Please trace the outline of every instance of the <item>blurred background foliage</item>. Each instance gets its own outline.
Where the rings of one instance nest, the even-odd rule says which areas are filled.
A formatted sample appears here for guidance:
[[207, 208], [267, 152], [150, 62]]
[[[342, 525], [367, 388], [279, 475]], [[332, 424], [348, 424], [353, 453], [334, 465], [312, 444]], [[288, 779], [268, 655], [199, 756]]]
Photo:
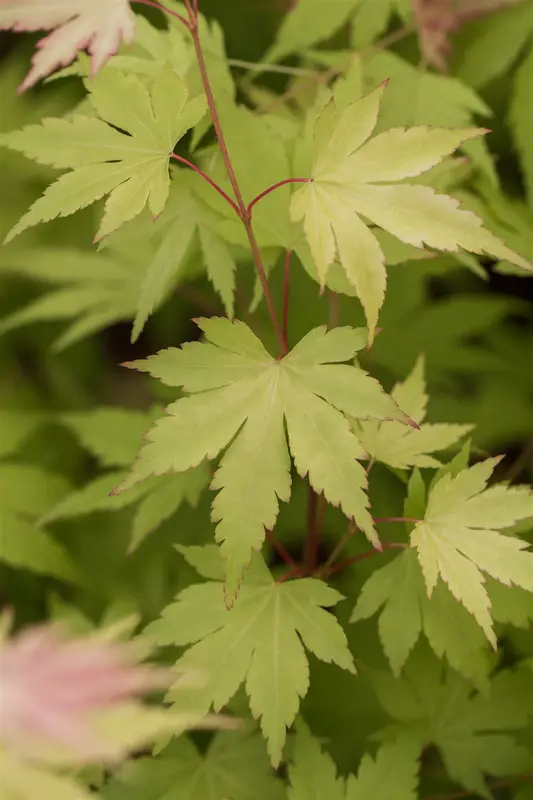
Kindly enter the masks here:
[[[171, 545], [210, 542], [209, 495], [155, 516], [146, 526], [153, 532], [131, 556], [126, 553], [139, 503], [107, 508], [100, 492], [82, 502], [83, 514], [61, 512], [61, 502], [95, 480], [126, 467], [134, 455], [153, 408], [175, 396], [118, 365], [198, 336], [192, 317], [224, 311], [193, 250], [184, 280], [149, 322], [139, 342], [130, 345], [131, 317], [123, 284], [111, 275], [99, 277], [91, 260], [97, 207], [71, 217], [32, 229], [0, 252], [0, 523], [15, 520], [21, 531], [35, 530], [43, 519], [65, 557], [64, 565], [41, 576], [19, 564], [0, 565], [1, 602], [16, 605], [21, 623], [49, 616], [67, 618], [75, 628], [134, 607], [149, 620], [195, 576]], [[474, 453], [504, 454], [498, 477], [530, 483], [533, 478], [533, 280], [472, 259], [467, 268], [455, 258], [443, 256], [390, 266], [388, 294], [380, 321], [382, 330], [363, 364], [389, 388], [409, 373], [420, 353], [425, 353], [430, 397], [429, 420], [474, 424]], [[455, 37], [450, 73], [468, 82], [480, 100], [464, 99], [466, 119], [456, 119], [461, 103], [433, 87], [422, 102], [423, 123], [450, 107], [455, 109], [450, 125], [468, 124], [471, 117], [495, 131], [487, 140], [496, 170], [478, 153], [477, 167], [462, 182], [460, 192], [518, 250], [533, 259], [533, 197], [514, 144], [511, 111], [516, 75], [533, 48], [533, 4], [526, 0], [521, 21], [515, 9], [506, 9], [489, 18], [465, 25]], [[221, 24], [241, 102], [260, 105], [277, 102], [279, 115], [289, 117], [316, 88], [312, 78], [268, 71], [255, 75], [242, 62], [260, 62], [273, 43], [285, 10], [283, 0], [202, 0], [202, 10]], [[305, 710], [316, 724], [315, 733], [333, 737], [332, 749], [342, 769], [354, 767], [371, 729], [379, 727], [380, 711], [363, 678], [357, 683], [316, 663]], [[20, 97], [14, 93], [28, 66], [36, 37], [3, 35], [0, 41], [0, 130], [6, 131], [70, 111], [84, 96], [77, 78], [49, 82]], [[0, 238], [49, 184], [56, 172], [0, 148]], [[361, 309], [356, 299], [342, 295], [330, 303], [300, 265], [291, 272], [291, 342], [332, 315], [345, 324], [362, 324]], [[356, 45], [358, 26], [345, 26], [303, 56], [283, 58], [289, 68], [316, 68], [318, 64], [334, 65]], [[397, 514], [404, 490], [398, 478], [377, 466], [372, 490], [375, 515]], [[108, 280], [116, 319], [101, 330], [89, 324], [85, 335], [63, 336], [80, 315], [99, 308], [98, 281]], [[304, 485], [297, 484], [290, 504], [281, 510], [278, 529], [289, 546], [301, 541], [306, 499]], [[355, 651], [361, 659], [384, 664], [374, 622], [358, 626]], [[244, 254], [240, 263], [237, 317], [246, 315], [254, 284], [253, 267]], [[416, 32], [394, 42], [388, 51], [417, 68], [418, 52]], [[19, 315], [50, 291], [63, 291], [61, 313], [48, 313], [46, 302], [32, 318]], [[325, 549], [344, 531], [342, 515], [330, 508], [325, 519]], [[511, 653], [525, 653], [531, 645], [529, 631], [507, 633]], [[339, 588], [353, 598], [372, 567], [361, 566], [356, 583], [340, 579]], [[272, 333], [262, 306], [252, 320], [268, 345]], [[390, 110], [390, 124], [402, 124], [401, 68], [395, 109]], [[347, 708], [356, 703], [359, 722], [348, 743], [344, 732], [351, 723]], [[277, 263], [271, 275], [275, 297], [281, 298], [282, 269]], [[369, 71], [376, 79], [391, 66], [376, 56]], [[48, 258], [27, 258], [32, 248], [48, 247]], [[374, 38], [395, 30], [402, 22], [392, 19]], [[488, 49], [493, 25], [499, 32], [496, 49]], [[129, 415], [114, 416], [109, 407], [128, 408]], [[533, 99], [530, 108], [533, 139]]]

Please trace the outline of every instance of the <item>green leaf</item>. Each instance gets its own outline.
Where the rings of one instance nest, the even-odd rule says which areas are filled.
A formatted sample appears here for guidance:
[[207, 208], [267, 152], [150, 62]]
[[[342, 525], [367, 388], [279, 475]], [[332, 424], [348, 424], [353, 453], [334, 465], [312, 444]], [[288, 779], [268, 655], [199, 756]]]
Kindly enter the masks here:
[[391, 394], [401, 408], [420, 426], [418, 430], [410, 428], [403, 429], [388, 423], [364, 422], [354, 423], [353, 429], [364, 449], [373, 460], [382, 462], [394, 468], [403, 469], [413, 466], [423, 468], [440, 467], [440, 462], [430, 454], [434, 451], [445, 450], [457, 444], [459, 440], [472, 430], [473, 426], [469, 425], [433, 424], [424, 422], [428, 400], [424, 371], [424, 359], [420, 357], [410, 375], [404, 382], [397, 383]]
[[461, 248], [478, 253], [487, 252], [533, 270], [533, 266], [511, 251], [489, 231], [482, 227], [482, 221], [471, 212], [460, 210], [457, 200], [445, 195], [438, 195], [428, 186], [390, 183], [426, 172], [466, 141], [483, 133], [483, 129], [431, 129], [426, 127], [390, 129], [367, 141], [376, 126], [384, 86], [358, 100], [338, 115], [331, 100], [315, 124], [315, 159], [310, 182], [294, 194], [291, 205], [292, 216], [295, 221], [302, 220], [307, 240], [316, 264], [320, 283], [324, 286], [328, 270], [337, 255], [364, 308], [372, 342], [385, 291], [386, 279], [384, 255], [373, 233], [361, 219], [361, 215], [406, 243], [418, 247], [427, 245], [435, 249], [457, 251]]
[[54, 343], [54, 349], [58, 351], [73, 345], [78, 341], [115, 323], [128, 320], [134, 316], [142, 279], [146, 269], [146, 245], [135, 253], [121, 254], [105, 254], [88, 252], [72, 248], [38, 247], [11, 254], [2, 267], [8, 271], [58, 286], [22, 309], [6, 315], [0, 323], [0, 336], [25, 325], [54, 320], [73, 321]]
[[[499, 12], [488, 16], [477, 24], [475, 36], [461, 52], [457, 72], [459, 79], [465, 83], [475, 87], [481, 87], [510, 70], [528, 41], [533, 35], [533, 21], [531, 1], [526, 0]], [[487, 53], [491, 53], [492, 57], [487, 59]]]
[[386, 567], [376, 570], [366, 582], [359, 597], [351, 619], [352, 623], [371, 617], [382, 607], [378, 627], [381, 642], [394, 674], [398, 676], [421, 633], [423, 632], [439, 659], [445, 656], [452, 667], [467, 677], [479, 683], [485, 683], [489, 671], [484, 636], [470, 614], [457, 603], [443, 582], [439, 581], [432, 595], [428, 599], [422, 574], [413, 551], [407, 550], [394, 558]]
[[533, 678], [524, 670], [503, 670], [492, 680], [488, 691], [475, 692], [469, 682], [449, 669], [443, 674], [441, 662], [419, 649], [411, 658], [401, 679], [394, 679], [390, 673], [371, 670], [370, 678], [380, 703], [395, 722], [379, 733], [380, 739], [393, 740], [409, 736], [418, 739], [420, 750], [433, 744], [438, 748], [449, 777], [471, 791], [489, 800], [492, 796], [484, 782], [484, 774], [500, 777], [521, 774], [529, 769], [530, 753], [514, 739], [513, 732], [529, 728], [532, 712], [531, 703], [523, 699], [532, 696]]
[[103, 792], [106, 800], [190, 800], [253, 800], [259, 796], [265, 800], [273, 800], [278, 797], [278, 785], [260, 737], [255, 734], [234, 732], [216, 734], [205, 753], [200, 753], [191, 740], [184, 736], [165, 749], [160, 756], [138, 759], [126, 765]]
[[510, 118], [515, 144], [520, 158], [530, 206], [533, 207], [533, 149], [532, 138], [528, 133], [528, 126], [533, 115], [533, 40], [529, 52], [518, 70], [515, 78], [513, 94], [510, 112]]
[[299, 721], [293, 748], [291, 763], [288, 769], [290, 788], [288, 792], [288, 800], [306, 800], [312, 796], [318, 800], [345, 800], [345, 782], [337, 774], [337, 769], [330, 755], [323, 750], [317, 740], [311, 736], [310, 731]]
[[352, 13], [361, 4], [362, 0], [330, 0], [327, 14], [323, 14], [323, 7], [320, 0], [301, 0], [284, 18], [276, 37], [276, 42], [267, 55], [267, 61], [278, 61], [293, 53], [306, 50], [319, 42], [329, 38], [346, 23]]
[[70, 488], [68, 481], [63, 477], [35, 465], [3, 462], [0, 465], [0, 510], [17, 513], [25, 517], [34, 518], [40, 516], [67, 494]]
[[290, 498], [290, 463], [284, 424], [286, 420], [289, 446], [299, 475], [308, 476], [312, 486], [357, 523], [371, 541], [378, 544], [365, 492], [366, 476], [358, 460], [363, 454], [345, 416], [395, 419], [408, 424], [410, 420], [365, 372], [352, 366], [331, 363], [351, 359], [361, 344], [358, 331], [327, 331], [325, 327], [309, 332], [283, 360], [273, 359], [247, 325], [218, 318], [197, 321], [209, 342], [185, 344], [181, 349], [171, 348], [143, 361], [134, 362], [128, 366], [149, 373], [169, 385], [180, 386], [190, 394], [167, 407], [167, 414], [148, 433], [146, 443], [132, 468], [131, 476], [116, 491], [121, 491], [155, 474], [185, 471], [207, 459], [213, 459], [229, 445], [211, 485], [220, 491], [213, 504], [212, 517], [217, 524], [216, 538], [222, 545], [229, 602], [233, 599], [253, 551], [262, 547], [266, 529], [273, 529], [278, 514], [279, 502]]
[[[7, 235], [6, 243], [29, 227], [62, 216], [67, 216], [109, 195], [97, 237], [101, 239], [138, 215], [147, 204], [154, 218], [161, 213], [168, 199], [169, 185], [168, 162], [176, 142], [199, 121], [205, 110], [204, 101], [197, 98], [189, 101], [186, 85], [171, 68], [165, 67], [153, 81], [143, 81], [135, 75], [109, 70], [86, 82], [92, 104], [100, 119], [82, 116], [69, 120], [45, 120], [43, 124], [1, 136], [1, 144], [35, 159], [40, 163], [72, 170], [53, 183]], [[119, 133], [116, 128], [128, 132]]]
[[491, 613], [494, 620], [499, 623], [508, 624], [521, 628], [528, 628], [533, 622], [533, 593], [516, 586], [509, 587], [501, 584], [494, 580], [488, 578], [486, 585], [491, 604]]
[[34, 411], [18, 411], [6, 408], [0, 408], [0, 457], [4, 458], [16, 451], [25, 440], [33, 434], [43, 421], [43, 415]]
[[0, 560], [12, 567], [26, 569], [41, 575], [47, 575], [71, 582], [78, 583], [80, 579], [79, 573], [62, 547], [53, 540], [46, 531], [39, 529], [36, 525], [9, 511], [1, 510], [0, 515]]
[[176, 283], [186, 277], [187, 257], [198, 237], [201, 252], [209, 278], [222, 300], [229, 318], [233, 316], [234, 304], [236, 261], [233, 250], [218, 232], [218, 225], [222, 217], [211, 209], [192, 188], [198, 181], [198, 176], [189, 174], [184, 168], [175, 173], [178, 177], [172, 184], [168, 203], [162, 216], [154, 223], [148, 219], [144, 225], [128, 232], [139, 244], [147, 239], [154, 243], [154, 251], [149, 260], [139, 292], [136, 315], [132, 333], [132, 341], [136, 341], [141, 332], [148, 317], [162, 302]]
[[0, 754], [0, 766], [2, 774], [2, 784], [4, 800], [33, 800], [37, 795], [44, 800], [94, 800], [94, 794], [86, 789], [71, 777], [59, 775], [42, 767], [29, 763], [26, 759], [20, 760], [8, 752], [1, 749]]
[[359, 50], [368, 46], [387, 30], [390, 19], [393, 13], [401, 8], [401, 0], [363, 0], [358, 5], [355, 15], [353, 19], [351, 41], [355, 49]]
[[[317, 579], [303, 579], [291, 582], [275, 583], [259, 556], [255, 556], [255, 572], [248, 574], [238, 598], [231, 612], [224, 607], [222, 583], [207, 582], [187, 589], [179, 595], [176, 603], [165, 610], [162, 619], [151, 625], [147, 633], [152, 640], [159, 644], [195, 642], [177, 664], [197, 670], [205, 677], [205, 685], [190, 693], [191, 708], [207, 710], [212, 704], [218, 710], [227, 704], [241, 684], [245, 683], [253, 716], [260, 721], [273, 765], [279, 765], [287, 730], [294, 720], [301, 700], [307, 692], [309, 684], [307, 657], [303, 645], [318, 658], [352, 672], [355, 670], [344, 632], [333, 615], [323, 610], [335, 605], [343, 596]], [[175, 693], [172, 689], [169, 697], [173, 699]]]
[[399, 739], [394, 743], [384, 745], [378, 750], [374, 759], [369, 755], [364, 756], [359, 767], [357, 778], [349, 776], [347, 783], [346, 800], [366, 800], [370, 797], [374, 800], [388, 800], [393, 797], [397, 800], [416, 800], [417, 796], [419, 764], [419, 748], [416, 741], [407, 736]]
[[[390, 51], [378, 51], [364, 61], [365, 78], [370, 89], [386, 80], [391, 80], [384, 96], [377, 131], [384, 131], [397, 126], [407, 127], [425, 125], [440, 127], [466, 127], [472, 125], [476, 117], [491, 117], [492, 111], [470, 86], [454, 77], [434, 73], [422, 70]], [[493, 185], [498, 185], [498, 180], [491, 155], [484, 137], [464, 142], [461, 148], [478, 168], [484, 173]]]
[[455, 475], [445, 474], [430, 491], [424, 522], [416, 524], [411, 535], [411, 545], [416, 548], [428, 592], [431, 596], [440, 575], [456, 599], [473, 615], [495, 648], [496, 642], [490, 610], [490, 600], [484, 585], [484, 572], [505, 585], [516, 585], [533, 592], [533, 553], [524, 551], [529, 547], [529, 543], [515, 537], [502, 535], [498, 531], [533, 515], [533, 492], [527, 487], [511, 487], [500, 485], [486, 488], [489, 479], [499, 459], [489, 459]]
[[167, 476], [159, 480], [153, 490], [142, 499], [133, 522], [132, 537], [130, 545], [130, 551], [135, 550], [146, 537], [174, 514], [186, 500], [192, 505], [196, 505], [202, 492], [208, 485], [211, 475], [204, 464], [198, 467], [178, 475]]
[[122, 471], [114, 471], [99, 476], [82, 487], [70, 493], [46, 512], [40, 520], [40, 524], [47, 524], [62, 519], [74, 518], [98, 512], [119, 510], [133, 504], [153, 489], [153, 482], [148, 481], [119, 496], [114, 496], [110, 494], [119, 481], [124, 480], [127, 474]]
[[157, 412], [148, 413], [127, 408], [113, 407], [101, 407], [85, 412], [75, 412], [62, 415], [61, 421], [76, 435], [83, 447], [96, 457], [103, 467], [126, 467], [130, 465], [135, 456], [147, 430], [157, 415]]

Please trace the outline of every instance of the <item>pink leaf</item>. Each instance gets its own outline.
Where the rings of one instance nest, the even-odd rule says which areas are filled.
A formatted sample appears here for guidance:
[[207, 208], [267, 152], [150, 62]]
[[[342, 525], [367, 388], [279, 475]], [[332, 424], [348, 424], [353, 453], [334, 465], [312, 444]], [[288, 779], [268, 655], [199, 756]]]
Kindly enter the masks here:
[[32, 60], [32, 68], [19, 89], [23, 91], [50, 74], [58, 67], [70, 64], [80, 50], [87, 49], [92, 57], [91, 75], [95, 74], [118, 49], [122, 42], [129, 44], [133, 42], [135, 34], [135, 17], [127, 0], [0, 0], [0, 30], [28, 31], [49, 30], [51, 34], [38, 42], [37, 50]]
[[14, 637], [4, 639], [0, 644], [0, 742], [21, 756], [30, 755], [35, 745], [58, 746], [74, 754], [81, 761], [92, 761], [106, 756], [106, 743], [93, 732], [91, 723], [94, 712], [107, 710], [144, 692], [168, 686], [169, 676], [167, 672], [138, 664], [136, 651], [131, 644], [110, 640], [101, 634], [71, 639], [65, 638], [57, 627], [48, 625], [24, 630]]

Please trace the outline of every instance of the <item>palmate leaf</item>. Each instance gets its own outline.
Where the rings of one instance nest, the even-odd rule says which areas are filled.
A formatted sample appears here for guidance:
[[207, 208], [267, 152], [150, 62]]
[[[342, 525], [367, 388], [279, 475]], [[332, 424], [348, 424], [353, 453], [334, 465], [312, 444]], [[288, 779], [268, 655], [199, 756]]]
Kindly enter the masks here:
[[[205, 677], [205, 685], [190, 691], [190, 707], [198, 710], [221, 709], [233, 696], [244, 682], [253, 716], [259, 719], [273, 765], [279, 765], [288, 727], [293, 723], [301, 700], [309, 689], [309, 667], [304, 645], [318, 658], [354, 673], [355, 669], [344, 632], [333, 615], [324, 610], [337, 604], [344, 597], [321, 581], [312, 578], [282, 583], [275, 583], [261, 556], [256, 555], [232, 611], [225, 608], [222, 582], [210, 581], [184, 589], [174, 604], [167, 607], [160, 618], [146, 629], [145, 636], [159, 645], [192, 644], [177, 664], [181, 666], [196, 669]], [[204, 559], [207, 563], [206, 577], [212, 577], [215, 547], [202, 548], [206, 557], [195, 548], [193, 565], [203, 573]], [[188, 558], [189, 548], [183, 547], [179, 550]], [[175, 692], [172, 688], [168, 699], [175, 699]], [[218, 558], [219, 577], [223, 576]]]
[[[451, 128], [461, 128], [473, 125], [478, 117], [489, 118], [494, 112], [470, 86], [454, 77], [423, 70], [391, 51], [377, 51], [364, 62], [364, 79], [370, 90], [386, 80], [391, 80], [383, 97], [376, 132], [381, 132], [397, 126], [410, 127], [424, 125]], [[484, 137], [463, 142], [461, 149], [471, 160], [473, 166], [486, 175], [493, 185], [498, 186], [498, 179], [491, 154]]]
[[375, 571], [364, 585], [351, 618], [352, 623], [371, 617], [381, 609], [378, 626], [381, 642], [394, 674], [398, 676], [420, 635], [424, 633], [433, 650], [440, 659], [445, 655], [452, 668], [481, 685], [486, 685], [489, 667], [486, 651], [486, 639], [473, 618], [462, 606], [457, 603], [444, 583], [439, 580], [432, 595], [428, 598], [422, 574], [414, 552], [408, 549], [392, 560], [390, 564]]
[[[513, 96], [510, 113], [510, 119], [514, 138], [521, 162], [530, 206], [533, 207], [533, 148], [532, 137], [527, 134], [528, 125], [533, 115], [533, 38], [528, 54], [519, 68], [515, 78]], [[533, 5], [530, 13], [533, 18]]]
[[502, 778], [527, 772], [531, 763], [531, 753], [515, 739], [514, 733], [530, 729], [533, 711], [533, 678], [526, 669], [502, 670], [492, 679], [488, 691], [475, 692], [471, 683], [449, 669], [443, 672], [442, 663], [424, 648], [419, 647], [410, 659], [401, 678], [396, 680], [388, 671], [368, 670], [378, 700], [394, 722], [378, 733], [380, 740], [395, 741], [410, 736], [418, 740], [420, 752], [431, 744], [438, 748], [449, 777], [474, 793], [489, 800], [492, 796], [484, 780], [484, 774]]
[[171, 800], [178, 797], [183, 800], [254, 800], [259, 796], [265, 800], [276, 800], [281, 785], [276, 781], [261, 736], [247, 732], [225, 732], [214, 737], [205, 753], [200, 753], [189, 737], [184, 736], [169, 746], [157, 757], [136, 759], [123, 767], [113, 781], [105, 789], [105, 800]]
[[436, 424], [424, 423], [428, 399], [424, 371], [424, 359], [420, 357], [410, 375], [404, 382], [398, 382], [390, 394], [401, 408], [420, 426], [419, 430], [403, 428], [386, 423], [366, 422], [356, 422], [353, 427], [357, 437], [371, 459], [385, 463], [394, 468], [403, 469], [413, 466], [424, 468], [439, 467], [441, 463], [430, 454], [435, 451], [444, 450], [454, 445], [472, 429], [471, 425]]
[[117, 322], [130, 320], [134, 316], [146, 267], [145, 257], [149, 256], [145, 242], [143, 247], [132, 250], [130, 255], [113, 253], [98, 253], [65, 247], [39, 247], [19, 250], [6, 256], [2, 271], [24, 276], [51, 285], [51, 289], [23, 308], [4, 316], [0, 323], [0, 336], [23, 326], [52, 321], [64, 321], [68, 323], [51, 347], [56, 351], [60, 351], [97, 332]]
[[89, 3], [84, 0], [0, 0], [0, 30], [30, 31], [53, 30], [50, 35], [38, 43], [36, 52], [32, 60], [32, 68], [20, 88], [22, 92], [52, 72], [59, 66], [64, 66], [72, 62], [80, 50], [87, 48], [92, 56], [91, 73], [96, 74], [111, 56], [117, 52], [121, 43], [131, 44], [135, 36], [135, 17], [128, 0], [93, 0]]
[[377, 752], [375, 758], [366, 753], [360, 764], [357, 777], [351, 774], [346, 781], [337, 776], [337, 770], [332, 758], [321, 747], [318, 741], [311, 736], [307, 728], [300, 722], [297, 727], [293, 753], [289, 770], [290, 788], [288, 792], [288, 800], [307, 800], [312, 797], [318, 800], [407, 800], [416, 800], [419, 768], [419, 749], [416, 741], [407, 737], [391, 744], [385, 744]]
[[2, 462], [0, 466], [0, 561], [16, 569], [26, 569], [37, 574], [52, 576], [70, 582], [79, 583], [80, 575], [63, 547], [52, 538], [48, 532], [38, 527], [36, 519], [68, 492], [69, 484], [64, 478], [36, 466], [16, 463]]
[[473, 615], [494, 647], [496, 643], [490, 611], [490, 599], [484, 584], [484, 573], [507, 586], [514, 585], [533, 592], [533, 552], [526, 552], [529, 543], [513, 536], [502, 535], [498, 531], [526, 518], [533, 517], [533, 491], [527, 487], [512, 487], [501, 485], [486, 488], [489, 479], [499, 459], [489, 459], [455, 475], [445, 474], [430, 491], [424, 521], [415, 525], [411, 535], [411, 546], [416, 548], [429, 596], [433, 591], [440, 576], [456, 599]]
[[317, 43], [328, 38], [343, 26], [363, 0], [330, 0], [327, 14], [322, 13], [320, 0], [301, 0], [285, 17], [276, 38], [276, 42], [267, 55], [267, 59], [271, 61], [279, 60], [292, 53], [305, 50]]
[[365, 345], [361, 331], [346, 327], [328, 331], [323, 327], [311, 330], [283, 360], [273, 359], [247, 325], [220, 318], [196, 320], [209, 342], [184, 344], [181, 349], [172, 348], [126, 366], [148, 373], [171, 386], [181, 386], [189, 395], [166, 407], [167, 416], [158, 421], [146, 436], [146, 442], [132, 468], [130, 477], [115, 491], [120, 492], [149, 477], [171, 471], [182, 472], [216, 456], [229, 445], [211, 485], [220, 491], [213, 503], [212, 514], [225, 563], [228, 600], [232, 601], [253, 551], [262, 547], [266, 529], [274, 528], [281, 500], [289, 501], [291, 486], [289, 452], [284, 424], [287, 428], [289, 448], [299, 475], [308, 476], [312, 487], [356, 522], [375, 546], [379, 544], [368, 506], [366, 473], [356, 459], [365, 456], [344, 414], [359, 418], [395, 419], [406, 424], [414, 424], [374, 380], [357, 367], [339, 364]]
[[195, 247], [199, 251], [209, 279], [222, 301], [228, 316], [233, 318], [234, 308], [235, 278], [237, 266], [234, 250], [217, 232], [217, 224], [222, 219], [193, 190], [199, 180], [198, 176], [185, 169], [179, 169], [174, 172], [168, 203], [163, 213], [155, 223], [150, 219], [138, 220], [122, 228], [117, 235], [108, 238], [105, 243], [112, 253], [118, 239], [126, 239], [132, 249], [141, 248], [148, 240], [151, 250], [145, 264], [145, 272], [139, 291], [132, 335], [132, 342], [138, 338], [149, 316], [159, 306], [179, 280], [184, 279], [184, 271], [188, 264], [188, 256]]
[[127, 468], [135, 457], [144, 433], [159, 413], [159, 409], [147, 413], [123, 408], [104, 407], [90, 411], [64, 415], [62, 421], [79, 439], [84, 447], [94, 455], [105, 468], [123, 467], [122, 471], [114, 470], [99, 476], [82, 487], [68, 494], [49, 508], [41, 519], [41, 524], [47, 524], [58, 520], [78, 517], [98, 512], [111, 512], [136, 505], [132, 523], [130, 551], [139, 547], [146, 537], [177, 512], [185, 502], [195, 508], [202, 493], [209, 484], [210, 474], [205, 464], [176, 475], [155, 476], [118, 496], [110, 494], [117, 484], [127, 479]]
[[[109, 194], [97, 239], [104, 237], [138, 215], [147, 205], [155, 218], [162, 212], [168, 198], [170, 181], [168, 166], [170, 156], [177, 141], [200, 120], [205, 110], [205, 100], [198, 97], [189, 100], [186, 83], [167, 65], [151, 80], [113, 70], [105, 71], [86, 83], [91, 103], [100, 119], [78, 115], [69, 120], [47, 119], [41, 124], [3, 135], [0, 143], [43, 164], [71, 170], [52, 184], [10, 232], [5, 241], [9, 241], [29, 227], [62, 216], [68, 216]], [[116, 128], [128, 132], [121, 134]]]
[[310, 182], [293, 194], [291, 209], [293, 220], [303, 220], [306, 237], [316, 264], [320, 283], [324, 285], [327, 273], [337, 254], [350, 282], [355, 288], [365, 311], [371, 340], [373, 339], [379, 311], [383, 302], [386, 282], [385, 259], [377, 239], [362, 220], [361, 215], [409, 245], [459, 252], [460, 248], [476, 253], [489, 253], [533, 271], [533, 266], [509, 249], [489, 231], [482, 227], [482, 221], [473, 213], [461, 210], [456, 199], [437, 193], [429, 186], [392, 183], [420, 175], [434, 167], [463, 143], [486, 132], [482, 129], [392, 128], [367, 141], [377, 124], [384, 85], [352, 104], [340, 114], [336, 112], [334, 100], [329, 102], [315, 124], [314, 135], [315, 159]]
[[22, 760], [11, 754], [6, 750], [0, 749], [0, 767], [2, 778], [2, 795], [5, 800], [33, 800], [37, 795], [43, 800], [94, 800], [94, 794], [72, 778], [64, 775], [59, 775], [40, 766], [29, 763], [26, 758]]

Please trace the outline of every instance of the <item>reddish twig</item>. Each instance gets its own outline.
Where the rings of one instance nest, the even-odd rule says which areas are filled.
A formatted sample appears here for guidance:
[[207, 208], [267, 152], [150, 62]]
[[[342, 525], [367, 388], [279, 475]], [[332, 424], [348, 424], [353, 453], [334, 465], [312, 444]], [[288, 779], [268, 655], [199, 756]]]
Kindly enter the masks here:
[[172, 153], [170, 157], [186, 165], [202, 177], [229, 203], [239, 216], [239, 209], [237, 205], [217, 183], [213, 180], [202, 170], [197, 166], [188, 160], [176, 154]]
[[287, 353], [289, 349], [288, 338], [289, 303], [290, 297], [290, 273], [292, 250], [287, 250], [285, 255], [284, 272], [283, 295], [282, 329], [282, 333], [285, 350]]
[[154, 8], [175, 18], [179, 20], [183, 24], [190, 30], [190, 25], [188, 20], [184, 17], [176, 12], [173, 11], [162, 4], [153, 0], [131, 0], [133, 2]]
[[274, 535], [271, 530], [266, 530], [266, 537], [267, 539], [280, 556], [285, 564], [287, 564], [293, 570], [299, 570], [299, 568], [295, 561], [288, 552], [284, 546]]
[[276, 583], [281, 584], [292, 578], [299, 577], [301, 576], [301, 569], [297, 564], [294, 569], [290, 569], [289, 571], [285, 573], [277, 579]]
[[310, 178], [288, 178], [277, 183], [269, 187], [254, 198], [249, 204], [247, 208], [247, 214], [251, 217], [254, 206], [261, 200], [275, 190], [286, 185], [294, 183], [310, 183]]
[[244, 200], [233, 166], [222, 129], [199, 36], [198, 22], [191, 9], [189, 25], [204, 90], [213, 125], [222, 157], [237, 203], [239, 215], [244, 225], [269, 312], [277, 340], [282, 354], [286, 354], [281, 327], [278, 318], [259, 249], [252, 226], [251, 218]]
[[321, 532], [320, 498], [309, 484], [308, 493], [308, 512], [307, 535], [305, 561], [306, 573], [311, 575], [316, 571], [318, 559], [318, 554]]
[[328, 577], [342, 571], [347, 567], [366, 559], [372, 557], [388, 550], [397, 549], [405, 549], [409, 546], [404, 543], [389, 543], [387, 544], [383, 544], [381, 550], [370, 550], [357, 556], [354, 556], [332, 566], [328, 571], [324, 571], [323, 576]]

